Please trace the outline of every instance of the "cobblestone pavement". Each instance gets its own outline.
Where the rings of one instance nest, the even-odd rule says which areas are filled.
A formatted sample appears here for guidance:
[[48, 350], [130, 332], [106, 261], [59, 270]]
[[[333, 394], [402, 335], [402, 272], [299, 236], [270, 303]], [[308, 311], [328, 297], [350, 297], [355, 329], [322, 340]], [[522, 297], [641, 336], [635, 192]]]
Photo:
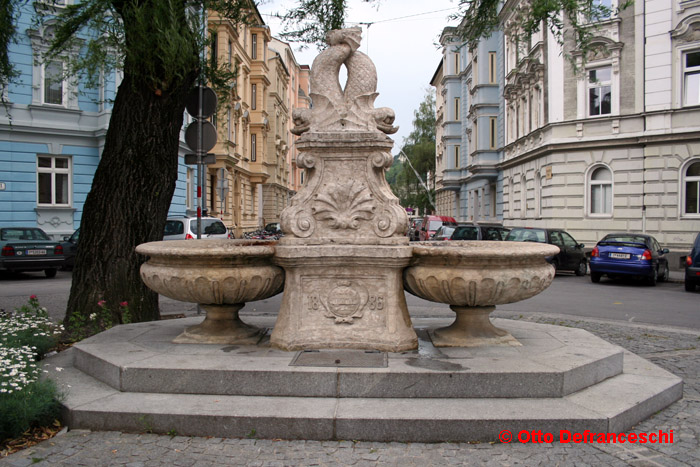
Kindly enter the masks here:
[[643, 433], [674, 430], [673, 444], [537, 444], [493, 444], [441, 443], [437, 444], [356, 442], [348, 441], [329, 442], [207, 438], [107, 432], [71, 431], [0, 460], [0, 466], [52, 465], [201, 466], [226, 465], [271, 466], [348, 465], [362, 466], [389, 465], [452, 465], [475, 464], [499, 466], [526, 465], [567, 465], [700, 466], [700, 349], [700, 333], [687, 330], [588, 320], [575, 320], [532, 314], [522, 319], [537, 322], [582, 328], [638, 354], [684, 379], [684, 398], [636, 426], [630, 432]]

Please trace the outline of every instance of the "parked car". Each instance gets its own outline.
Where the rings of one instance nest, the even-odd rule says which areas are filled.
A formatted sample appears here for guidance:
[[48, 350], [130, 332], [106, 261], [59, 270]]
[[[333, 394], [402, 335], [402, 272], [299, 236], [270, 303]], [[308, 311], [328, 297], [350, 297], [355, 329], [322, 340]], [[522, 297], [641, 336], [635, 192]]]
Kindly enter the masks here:
[[275, 235], [281, 235], [282, 233], [281, 225], [278, 221], [273, 223], [269, 223], [265, 225], [264, 230], [265, 231]]
[[[172, 240], [193, 239], [197, 238], [197, 217], [181, 216], [183, 217], [171, 217], [166, 220], [164, 232], [163, 240]], [[211, 217], [201, 217], [202, 227], [202, 238], [234, 238], [220, 219]]]
[[424, 217], [419, 230], [419, 240], [422, 241], [430, 240], [437, 230], [443, 225], [456, 226], [457, 224], [454, 218], [447, 216], [440, 216], [430, 215]]
[[430, 239], [432, 240], [441, 241], [449, 240], [453, 233], [456, 227], [447, 225], [442, 225]]
[[63, 269], [72, 270], [74, 266], [75, 261], [75, 257], [77, 253], [78, 242], [79, 240], [80, 230], [79, 228], [69, 237], [64, 237], [63, 242], [60, 243], [63, 249], [64, 255], [65, 261], [64, 259]]
[[409, 220], [409, 225], [408, 236], [410, 241], [418, 241], [419, 239], [420, 225], [421, 227], [424, 218], [413, 218]]
[[500, 241], [505, 240], [510, 229], [496, 224], [458, 224], [449, 240], [485, 240]]
[[63, 248], [59, 242], [52, 241], [43, 230], [33, 227], [8, 227], [0, 229], [0, 270], [15, 272], [36, 271], [44, 271], [46, 277], [51, 278], [56, 276], [57, 270], [64, 264]]
[[587, 262], [584, 250], [584, 245], [578, 242], [568, 233], [559, 229], [537, 228], [523, 228], [519, 227], [511, 229], [506, 238], [507, 241], [535, 242], [552, 244], [559, 247], [560, 251], [557, 255], [546, 259], [554, 266], [557, 271], [564, 270], [572, 271], [578, 276], [582, 276], [586, 274], [587, 270]]
[[694, 291], [696, 286], [700, 286], [700, 231], [696, 237], [690, 253], [686, 258], [685, 279], [685, 291]]
[[591, 253], [590, 265], [592, 282], [598, 283], [603, 275], [613, 279], [623, 277], [641, 277], [650, 285], [656, 285], [657, 281], [666, 281], [669, 276], [669, 268], [666, 255], [670, 250], [661, 247], [655, 238], [651, 235], [631, 233], [609, 233], [598, 242]]

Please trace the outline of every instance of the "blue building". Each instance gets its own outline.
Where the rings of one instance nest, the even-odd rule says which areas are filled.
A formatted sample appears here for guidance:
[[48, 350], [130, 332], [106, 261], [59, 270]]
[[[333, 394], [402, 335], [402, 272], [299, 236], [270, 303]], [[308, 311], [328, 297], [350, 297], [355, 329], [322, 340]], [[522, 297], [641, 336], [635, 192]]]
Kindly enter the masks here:
[[[64, 56], [51, 61], [44, 61], [43, 55], [47, 50], [52, 31], [51, 22], [39, 27], [33, 25], [33, 4], [23, 4], [18, 20], [16, 43], [10, 44], [9, 57], [20, 75], [5, 89], [0, 89], [6, 105], [0, 109], [0, 226], [38, 226], [56, 239], [70, 234], [80, 225], [84, 203], [91, 187], [94, 174], [100, 159], [111, 114], [111, 103], [121, 80], [119, 71], [104, 74], [98, 89], [87, 88], [83, 82], [63, 74], [69, 54], [79, 54], [79, 50], [71, 50]], [[178, 183], [171, 207], [171, 214], [185, 214], [186, 188], [193, 189], [187, 182], [187, 169], [181, 156]], [[186, 152], [183, 145], [180, 156]]]
[[459, 221], [502, 221], [502, 176], [497, 166], [502, 158], [503, 139], [502, 134], [502, 84], [498, 77], [502, 73], [501, 32], [496, 32], [488, 38], [471, 47], [456, 36], [456, 28], [449, 27], [444, 29], [440, 39], [442, 45], [443, 57], [431, 83], [436, 89], [437, 124], [436, 201], [438, 214], [453, 216]]

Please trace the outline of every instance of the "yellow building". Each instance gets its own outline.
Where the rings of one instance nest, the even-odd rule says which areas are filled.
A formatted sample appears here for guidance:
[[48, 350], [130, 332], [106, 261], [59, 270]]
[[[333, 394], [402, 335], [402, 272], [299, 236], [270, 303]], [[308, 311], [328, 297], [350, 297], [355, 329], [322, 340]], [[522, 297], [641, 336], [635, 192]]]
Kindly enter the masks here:
[[256, 8], [252, 13], [253, 17], [252, 25], [236, 24], [222, 18], [213, 11], [209, 16], [209, 27], [214, 33], [211, 53], [215, 56], [218, 63], [227, 63], [237, 76], [234, 86], [234, 94], [231, 102], [220, 102], [218, 112], [214, 121], [218, 135], [218, 142], [212, 151], [216, 156], [216, 163], [207, 166], [205, 181], [207, 200], [206, 206], [211, 216], [220, 217], [238, 239], [244, 232], [258, 229], [262, 223], [262, 185], [269, 177], [264, 165], [269, 126], [269, 119], [267, 111], [267, 97], [269, 85], [267, 60], [268, 44], [271, 38], [269, 28], [264, 23]]

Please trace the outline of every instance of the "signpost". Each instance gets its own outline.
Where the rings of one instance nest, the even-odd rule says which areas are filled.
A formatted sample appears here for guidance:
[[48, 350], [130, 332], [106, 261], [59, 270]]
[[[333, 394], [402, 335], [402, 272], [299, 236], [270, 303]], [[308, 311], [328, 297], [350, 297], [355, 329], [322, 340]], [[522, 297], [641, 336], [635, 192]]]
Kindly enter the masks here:
[[[186, 110], [191, 116], [195, 117], [195, 121], [188, 125], [185, 132], [185, 142], [195, 153], [197, 168], [197, 238], [201, 239], [202, 228], [201, 224], [202, 208], [206, 203], [206, 191], [202, 189], [204, 174], [204, 164], [215, 162], [215, 155], [206, 153], [216, 145], [216, 130], [212, 123], [205, 120], [215, 113], [217, 105], [217, 98], [215, 93], [211, 88], [199, 85], [187, 97]], [[191, 155], [186, 155], [185, 162], [193, 162]]]

